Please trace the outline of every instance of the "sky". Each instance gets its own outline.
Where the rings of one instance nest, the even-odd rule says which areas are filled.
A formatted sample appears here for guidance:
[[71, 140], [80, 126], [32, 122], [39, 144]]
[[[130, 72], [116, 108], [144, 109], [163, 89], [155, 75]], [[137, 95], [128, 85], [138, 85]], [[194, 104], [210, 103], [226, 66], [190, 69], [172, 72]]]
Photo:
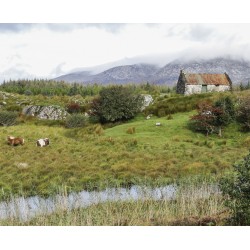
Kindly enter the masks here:
[[234, 58], [238, 58], [248, 60], [250, 57], [250, 24], [207, 24], [199, 23], [191, 24], [185, 23], [171, 24], [161, 24], [153, 23], [149, 24], [115, 23], [42, 23], [37, 24], [27, 23], [0, 23], [0, 83], [4, 80], [26, 78], [53, 78], [71, 72], [90, 69], [97, 73], [110, 67], [126, 64], [143, 63], [150, 63], [162, 66], [175, 59], [186, 60], [197, 58], [211, 58], [221, 56], [229, 55]]

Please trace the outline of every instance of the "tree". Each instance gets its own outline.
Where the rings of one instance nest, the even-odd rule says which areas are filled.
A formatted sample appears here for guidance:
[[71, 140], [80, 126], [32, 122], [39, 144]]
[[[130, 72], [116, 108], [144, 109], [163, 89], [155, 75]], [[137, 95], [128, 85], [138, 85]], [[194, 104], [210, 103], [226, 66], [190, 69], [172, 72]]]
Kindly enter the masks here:
[[113, 122], [131, 119], [139, 112], [143, 104], [143, 100], [144, 100], [143, 96], [134, 94], [131, 88], [127, 87], [119, 86], [112, 86], [101, 90], [98, 98], [94, 99], [91, 105], [90, 110], [91, 108], [90, 115], [99, 118], [100, 122], [104, 123], [107, 122]]
[[248, 98], [242, 100], [237, 111], [237, 121], [241, 123], [242, 125], [242, 129], [245, 131], [250, 131], [250, 99]]
[[225, 205], [232, 211], [231, 223], [235, 225], [250, 225], [250, 152], [244, 159], [243, 161], [233, 166], [234, 170], [232, 174], [228, 176], [223, 178], [220, 182], [220, 188], [222, 192], [227, 198]]
[[206, 135], [213, 133], [215, 129], [214, 123], [215, 117], [214, 112], [214, 108], [211, 103], [207, 102], [202, 102], [198, 104], [198, 114], [191, 117], [190, 120], [190, 124], [191, 128], [197, 131], [204, 132], [206, 133]]
[[242, 85], [242, 81], [239, 86], [241, 92], [242, 91], [245, 89], [243, 83]]
[[74, 85], [69, 89], [69, 91], [68, 95], [71, 96], [77, 95], [78, 93], [77, 85], [76, 84], [72, 84]]
[[235, 118], [235, 111], [233, 103], [233, 101], [228, 97], [220, 99], [214, 104], [212, 104], [208, 102], [202, 102], [198, 104], [198, 114], [191, 117], [191, 126], [194, 130], [207, 132], [206, 133], [207, 135], [212, 133], [216, 131], [217, 130], [220, 137], [222, 136], [222, 129], [225, 125], [226, 126], [232, 122]]
[[220, 109], [215, 110], [215, 116], [214, 125], [218, 127], [219, 135], [220, 137], [222, 134], [222, 127], [228, 125], [235, 120], [235, 111], [234, 104], [231, 98], [229, 97], [224, 97], [226, 98], [222, 98], [216, 101], [214, 107], [218, 108]]

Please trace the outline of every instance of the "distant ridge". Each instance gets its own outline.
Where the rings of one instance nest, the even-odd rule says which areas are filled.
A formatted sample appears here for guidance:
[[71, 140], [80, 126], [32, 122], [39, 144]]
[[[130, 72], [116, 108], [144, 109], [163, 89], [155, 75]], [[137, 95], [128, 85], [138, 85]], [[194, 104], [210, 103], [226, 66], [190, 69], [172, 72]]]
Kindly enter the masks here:
[[142, 83], [149, 82], [155, 84], [159, 84], [176, 85], [181, 68], [182, 69], [187, 72], [194, 73], [228, 73], [231, 79], [234, 84], [243, 83], [247, 83], [250, 79], [250, 61], [232, 59], [228, 57], [225, 58], [221, 57], [207, 60], [203, 59], [192, 60], [183, 62], [181, 59], [173, 61], [160, 68], [160, 67], [150, 64], [141, 64], [125, 65], [114, 67], [97, 74], [93, 74], [89, 71], [84, 71], [76, 72], [60, 76], [53, 79], [55, 80], [69, 82], [69, 83], [76, 82], [86, 84], [91, 84], [95, 83], [102, 84], [111, 84]]

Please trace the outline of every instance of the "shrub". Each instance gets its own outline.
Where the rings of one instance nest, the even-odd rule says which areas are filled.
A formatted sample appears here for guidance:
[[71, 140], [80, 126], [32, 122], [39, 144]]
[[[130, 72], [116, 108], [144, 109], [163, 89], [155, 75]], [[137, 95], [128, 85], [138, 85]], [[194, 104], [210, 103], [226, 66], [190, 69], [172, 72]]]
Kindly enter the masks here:
[[227, 126], [231, 122], [233, 121], [235, 116], [234, 107], [232, 102], [230, 98], [219, 99], [215, 104], [212, 104], [208, 102], [200, 102], [198, 105], [198, 114], [191, 117], [191, 120], [189, 125], [192, 129], [203, 132], [206, 132], [207, 135], [218, 131], [218, 135], [221, 136], [222, 134], [222, 127]]
[[223, 111], [223, 118], [225, 122], [225, 123], [229, 124], [229, 123], [234, 121], [236, 116], [235, 112], [235, 108], [233, 100], [228, 96], [224, 98], [220, 98], [220, 99], [216, 101], [214, 106], [217, 107], [221, 108]]
[[166, 116], [166, 113], [164, 109], [159, 109], [158, 112], [158, 117], [162, 117]]
[[27, 96], [33, 95], [33, 92], [30, 90], [28, 89], [24, 91], [24, 95], [28, 95]]
[[71, 114], [74, 113], [80, 113], [81, 111], [81, 106], [77, 103], [73, 102], [69, 104], [68, 104], [66, 108], [67, 112]]
[[248, 97], [241, 102], [239, 107], [237, 111], [237, 121], [241, 123], [242, 125], [242, 129], [245, 131], [250, 131], [250, 100]]
[[170, 113], [167, 117], [167, 120], [172, 120], [173, 118], [173, 117]]
[[235, 120], [235, 109], [233, 100], [228, 96], [227, 97], [218, 99], [213, 106], [213, 112], [215, 116], [215, 120], [214, 118], [213, 124], [217, 127], [219, 136], [221, 136], [222, 131], [222, 127], [229, 125], [229, 124]]
[[135, 127], [131, 127], [127, 129], [126, 133], [130, 134], [134, 134], [135, 132]]
[[73, 114], [71, 115], [70, 115], [66, 118], [65, 125], [68, 128], [73, 128], [84, 127], [86, 124], [86, 117], [84, 115], [80, 114]]
[[100, 96], [92, 101], [90, 108], [91, 111], [89, 112], [91, 116], [95, 116], [99, 117], [100, 121], [103, 123], [109, 122], [113, 122], [127, 120], [132, 118], [139, 112], [142, 107], [144, 99], [143, 96], [134, 94], [133, 89], [128, 87], [118, 86], [111, 86], [113, 87], [108, 87], [100, 91]]
[[8, 111], [17, 112], [21, 112], [22, 108], [21, 106], [17, 105], [13, 105], [6, 107], [7, 112]]
[[213, 114], [213, 109], [212, 105], [208, 102], [202, 102], [198, 104], [198, 114], [193, 116], [190, 118], [189, 127], [193, 130], [202, 132], [206, 132], [207, 135], [211, 133], [213, 133], [215, 128], [213, 123], [215, 118], [215, 117]]
[[96, 125], [94, 128], [94, 133], [98, 135], [99, 136], [103, 135], [104, 134], [104, 130], [101, 125]]
[[16, 112], [2, 111], [0, 113], [0, 125], [5, 126], [10, 126], [15, 125], [17, 120], [18, 114]]
[[232, 217], [230, 219], [231, 224], [236, 225], [250, 225], [250, 152], [244, 159], [244, 160], [237, 164], [233, 165], [234, 170], [233, 174], [223, 178], [220, 182], [220, 187], [224, 195], [228, 197], [225, 205], [230, 209], [232, 213]]

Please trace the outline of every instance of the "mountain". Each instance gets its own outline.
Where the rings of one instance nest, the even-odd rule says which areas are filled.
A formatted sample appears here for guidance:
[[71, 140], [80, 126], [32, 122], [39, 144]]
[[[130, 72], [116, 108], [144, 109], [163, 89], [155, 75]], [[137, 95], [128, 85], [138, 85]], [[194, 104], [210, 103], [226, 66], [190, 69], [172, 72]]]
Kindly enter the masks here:
[[90, 76], [90, 80], [91, 79], [91, 75], [92, 76], [90, 71], [81, 71], [79, 72], [75, 72], [60, 76], [56, 78], [53, 79], [57, 81], [74, 82], [83, 82], [87, 81]]
[[154, 65], [144, 64], [136, 64], [134, 65], [128, 65], [115, 67], [98, 74], [93, 77], [93, 81], [98, 83], [99, 82], [104, 83], [102, 84], [115, 83], [121, 84], [128, 83], [140, 83], [145, 82], [159, 69], [158, 67]]
[[77, 72], [61, 76], [54, 79], [55, 80], [70, 82], [89, 83], [98, 83], [105, 84], [114, 83], [118, 84], [131, 83], [137, 83], [146, 82], [148, 78], [152, 76], [160, 68], [156, 66], [148, 64], [135, 64], [133, 65], [127, 65], [114, 67], [97, 74], [90, 75], [92, 74], [89, 71]]
[[84, 71], [76, 72], [61, 76], [54, 79], [55, 80], [70, 82], [89, 83], [109, 84], [110, 83], [120, 84], [129, 83], [139, 83], [148, 82], [156, 84], [162, 84], [173, 85], [177, 83], [178, 77], [181, 69], [187, 72], [194, 73], [228, 73], [233, 83], [237, 84], [241, 82], [245, 83], [250, 80], [250, 62], [245, 60], [233, 59], [229, 57], [209, 59], [208, 60], [202, 59], [183, 61], [179, 59], [171, 62], [167, 64], [163, 67], [159, 67], [151, 64], [141, 64], [127, 65], [114, 67], [97, 74], [92, 74], [91, 71]]
[[154, 75], [148, 82], [153, 82], [157, 84], [167, 84], [171, 85], [176, 83], [181, 69], [185, 72], [196, 73], [222, 73], [226, 72], [230, 77], [233, 83], [238, 83], [242, 82], [246, 83], [250, 78], [250, 62], [242, 60], [237, 60], [229, 58], [214, 58], [216, 59], [205, 60], [199, 59], [201, 60], [193, 60], [186, 62], [182, 62], [178, 60], [169, 63], [157, 71]]

